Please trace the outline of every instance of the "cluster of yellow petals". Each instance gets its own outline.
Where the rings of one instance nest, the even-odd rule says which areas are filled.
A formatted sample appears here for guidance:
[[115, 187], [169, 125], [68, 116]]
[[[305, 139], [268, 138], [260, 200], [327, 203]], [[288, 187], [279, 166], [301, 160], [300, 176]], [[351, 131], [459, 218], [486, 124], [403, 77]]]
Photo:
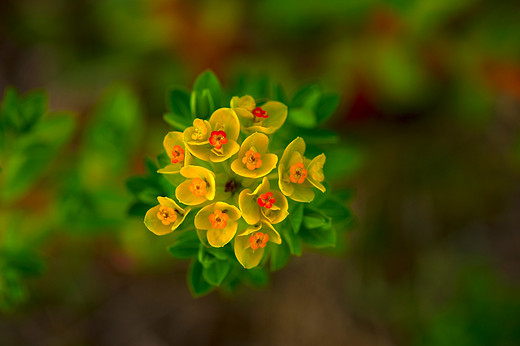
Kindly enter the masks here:
[[[234, 248], [237, 259], [246, 268], [252, 268], [259, 264], [268, 243], [281, 244], [281, 238], [273, 225], [281, 222], [289, 215], [287, 197], [300, 202], [310, 202], [314, 197], [313, 187], [325, 192], [323, 169], [326, 155], [320, 155], [311, 160], [304, 157], [305, 143], [299, 136], [286, 147], [280, 160], [277, 154], [269, 152], [269, 136], [283, 125], [287, 116], [287, 107], [279, 102], [269, 101], [259, 106], [251, 96], [232, 98], [231, 108], [222, 108], [215, 111], [208, 120], [194, 118], [193, 125], [182, 132], [169, 132], [164, 140], [163, 145], [171, 163], [157, 171], [175, 179], [175, 196], [179, 202], [185, 205], [202, 207], [193, 219], [201, 242], [207, 246], [222, 247], [234, 239]], [[176, 229], [191, 209], [184, 210], [168, 197], [158, 197], [159, 204], [148, 211], [145, 220], [146, 226], [157, 235], [167, 234]], [[218, 173], [215, 166], [229, 160], [225, 173]], [[277, 176], [279, 191], [271, 187], [269, 180], [274, 178], [273, 174]], [[241, 217], [249, 225], [239, 231], [238, 221]], [[240, 208], [222, 201], [230, 199]], [[247, 136], [240, 144], [240, 132]], [[258, 177], [263, 180], [255, 186], [255, 181]], [[271, 173], [278, 166], [277, 173]], [[223, 194], [222, 185], [227, 195]]]

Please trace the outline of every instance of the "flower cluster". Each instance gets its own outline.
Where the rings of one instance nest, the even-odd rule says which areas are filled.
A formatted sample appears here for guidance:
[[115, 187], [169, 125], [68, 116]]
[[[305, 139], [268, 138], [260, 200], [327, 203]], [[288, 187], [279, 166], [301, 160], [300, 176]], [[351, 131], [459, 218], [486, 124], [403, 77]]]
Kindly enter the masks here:
[[160, 169], [159, 173], [180, 178], [174, 193], [177, 201], [167, 197], [158, 197], [159, 204], [147, 211], [144, 221], [149, 230], [158, 235], [167, 234], [177, 229], [189, 213], [195, 213], [194, 224], [199, 239], [205, 246], [219, 248], [229, 243], [233, 244], [235, 256], [242, 266], [249, 269], [257, 266], [262, 259], [266, 247], [270, 244], [281, 244], [282, 239], [275, 227], [290, 214], [287, 197], [297, 202], [311, 202], [314, 198], [314, 188], [325, 192], [323, 168], [326, 156], [322, 154], [310, 159], [305, 156], [305, 141], [299, 137], [292, 141], [283, 151], [278, 152], [270, 147], [270, 138], [284, 123], [287, 117], [287, 106], [277, 101], [270, 101], [260, 104], [250, 96], [232, 97], [230, 108], [220, 108], [213, 112], [208, 120], [196, 118], [183, 132], [169, 132], [164, 139], [163, 145], [171, 163]]

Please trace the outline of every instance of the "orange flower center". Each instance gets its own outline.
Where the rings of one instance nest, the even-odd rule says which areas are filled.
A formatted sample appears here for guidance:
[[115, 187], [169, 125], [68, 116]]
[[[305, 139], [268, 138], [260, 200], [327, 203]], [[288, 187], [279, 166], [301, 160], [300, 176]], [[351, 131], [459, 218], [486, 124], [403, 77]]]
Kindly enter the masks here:
[[205, 196], [207, 192], [206, 188], [207, 186], [207, 182], [200, 178], [193, 178], [189, 187], [191, 192], [196, 196]]
[[254, 170], [262, 166], [261, 154], [257, 152], [252, 148], [248, 150], [242, 160], [243, 164], [250, 170]]
[[172, 150], [172, 155], [171, 162], [174, 164], [182, 162], [184, 159], [184, 154], [185, 154], [184, 150], [181, 146], [177, 145], [175, 145]]
[[208, 130], [205, 125], [204, 121], [200, 119], [195, 119], [193, 123], [194, 127], [194, 132], [192, 135], [192, 139], [196, 140], [200, 140], [205, 137], [206, 133], [207, 135]]
[[269, 235], [267, 233], [257, 232], [250, 236], [249, 240], [251, 244], [251, 248], [254, 250], [258, 249], [259, 247], [264, 249], [269, 239]]
[[290, 169], [290, 180], [292, 183], [296, 183], [301, 184], [303, 183], [307, 176], [307, 171], [308, 170], [304, 169], [304, 164], [301, 162], [297, 162], [297, 163], [291, 166]]
[[223, 229], [227, 226], [227, 222], [229, 218], [229, 215], [225, 212], [226, 210], [222, 211], [218, 209], [217, 209], [213, 212], [215, 213], [210, 214], [209, 219], [214, 229]]
[[225, 131], [213, 131], [211, 132], [211, 136], [209, 139], [210, 144], [212, 145], [217, 149], [221, 149], [223, 145], [227, 143], [228, 141], [227, 136]]
[[171, 223], [175, 222], [178, 216], [177, 217], [176, 209], [175, 211], [172, 207], [160, 206], [158, 214], [157, 212], [157, 217], [164, 225], [168, 225]]
[[277, 200], [273, 197], [273, 193], [271, 192], [267, 192], [267, 193], [260, 195], [260, 196], [257, 200], [258, 205], [259, 205], [268, 209], [272, 208], [272, 206], [276, 201]]

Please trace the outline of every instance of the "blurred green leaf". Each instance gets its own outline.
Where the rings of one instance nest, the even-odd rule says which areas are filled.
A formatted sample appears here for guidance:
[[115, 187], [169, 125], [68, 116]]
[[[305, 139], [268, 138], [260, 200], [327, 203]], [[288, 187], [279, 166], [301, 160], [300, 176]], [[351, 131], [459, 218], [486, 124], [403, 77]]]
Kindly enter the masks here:
[[329, 119], [334, 113], [339, 105], [340, 99], [339, 95], [330, 93], [322, 94], [315, 111], [318, 125], [319, 124], [323, 123]]
[[302, 228], [299, 234], [302, 240], [306, 243], [314, 247], [320, 248], [325, 247], [334, 247], [336, 243], [336, 232], [330, 224], [324, 224], [323, 226], [314, 228]]
[[191, 116], [187, 117], [182, 115], [180, 115], [173, 113], [168, 113], [163, 116], [164, 120], [175, 129], [182, 132], [183, 131], [188, 127], [192, 125], [192, 118]]
[[316, 116], [312, 109], [304, 108], [290, 108], [288, 111], [288, 120], [295, 125], [300, 127], [307, 128], [311, 128], [315, 127], [317, 123], [316, 120]]
[[210, 292], [213, 286], [205, 280], [203, 276], [203, 267], [200, 262], [196, 260], [192, 260], [190, 266], [188, 273], [188, 285], [193, 296], [198, 297], [202, 296]]
[[169, 91], [167, 99], [167, 103], [171, 112], [180, 117], [184, 119], [192, 119], [191, 115], [190, 106], [190, 94], [185, 88], [179, 87], [174, 87]]
[[215, 260], [207, 267], [203, 267], [203, 276], [206, 281], [211, 284], [215, 286], [220, 286], [220, 285], [229, 273], [231, 269], [231, 265], [230, 261], [226, 260]]
[[267, 271], [264, 268], [257, 267], [250, 269], [243, 269], [241, 279], [243, 283], [256, 287], [265, 287], [269, 282], [269, 276]]
[[[212, 71], [206, 70], [198, 76], [194, 84], [193, 88], [193, 92], [202, 95], [202, 97], [212, 101], [212, 107], [209, 108], [212, 113], [215, 109], [222, 107], [222, 89], [220, 83], [218, 79]], [[204, 96], [205, 92], [209, 95]]]
[[75, 123], [73, 117], [66, 115], [57, 115], [46, 118], [41, 121], [33, 128], [31, 132], [19, 140], [13, 148], [9, 155], [9, 159], [6, 163], [2, 181], [1, 197], [6, 200], [11, 200], [16, 198], [25, 193], [48, 168], [51, 160], [55, 158], [59, 150], [69, 139], [72, 134]]
[[173, 256], [177, 258], [184, 259], [191, 258], [197, 256], [199, 249], [200, 242], [197, 235], [195, 231], [180, 231], [174, 232], [174, 242], [168, 249]]
[[272, 271], [276, 271], [286, 266], [290, 259], [291, 253], [288, 243], [283, 241], [280, 245], [271, 245], [270, 270]]
[[301, 224], [302, 224], [304, 209], [304, 205], [301, 203], [294, 203], [290, 211], [288, 218], [291, 224], [292, 228], [295, 233], [298, 233], [300, 229]]

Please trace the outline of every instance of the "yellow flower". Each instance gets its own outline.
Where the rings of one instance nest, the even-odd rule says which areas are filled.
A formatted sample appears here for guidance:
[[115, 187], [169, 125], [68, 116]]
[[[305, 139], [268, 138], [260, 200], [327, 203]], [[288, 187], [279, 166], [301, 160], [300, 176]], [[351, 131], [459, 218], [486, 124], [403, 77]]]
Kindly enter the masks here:
[[320, 183], [324, 180], [323, 171], [323, 166], [325, 162], [325, 154], [319, 155], [311, 161], [304, 157], [305, 149], [305, 143], [303, 139], [298, 137], [289, 144], [285, 150], [278, 166], [279, 180], [279, 187], [283, 194], [298, 202], [308, 202], [312, 201], [314, 197], [313, 186], [317, 187], [320, 191], [325, 192], [325, 187]]
[[258, 224], [262, 219], [272, 224], [276, 224], [284, 220], [288, 214], [288, 203], [286, 197], [281, 192], [277, 191], [271, 190], [269, 181], [265, 176], [262, 182], [253, 192], [249, 189], [244, 189], [239, 196], [239, 206], [242, 212], [242, 216], [247, 223], [251, 225]]
[[238, 226], [237, 221], [241, 216], [240, 210], [235, 206], [222, 202], [216, 202], [205, 207], [200, 210], [195, 217], [194, 222], [197, 229], [206, 233], [206, 237], [209, 244], [214, 247], [221, 247], [227, 244], [235, 236]]
[[172, 232], [181, 224], [188, 213], [189, 213], [190, 209], [185, 210], [178, 206], [176, 202], [169, 198], [165, 197], [157, 197], [159, 203], [160, 204], [148, 210], [145, 217], [144, 222], [146, 226], [149, 230], [157, 235], [164, 235]]
[[257, 266], [260, 262], [264, 253], [266, 245], [270, 242], [277, 244], [281, 244], [281, 238], [278, 232], [268, 223], [259, 223], [249, 227], [245, 230], [239, 233], [235, 239], [235, 243], [234, 248], [237, 259], [244, 268], [249, 269]]
[[274, 169], [279, 158], [275, 154], [267, 153], [269, 140], [265, 134], [259, 133], [254, 133], [245, 139], [240, 148], [237, 159], [232, 162], [231, 169], [237, 174], [244, 177], [255, 178], [264, 176]]
[[208, 200], [213, 200], [215, 196], [215, 174], [204, 167], [194, 166], [187, 166], [180, 169], [180, 174], [188, 179], [176, 187], [175, 194], [180, 202], [187, 205], [197, 205], [205, 202]]
[[240, 131], [240, 125], [237, 117], [234, 111], [229, 108], [220, 108], [213, 113], [208, 121], [204, 121], [200, 119], [195, 119], [192, 127], [187, 128], [184, 132], [184, 140], [189, 151], [196, 157], [205, 161], [220, 162], [224, 161], [236, 153], [240, 149], [237, 141]]
[[231, 107], [237, 114], [240, 120], [242, 130], [244, 133], [261, 132], [267, 134], [272, 134], [283, 125], [287, 117], [287, 106], [277, 101], [269, 101], [258, 108], [255, 101], [251, 96], [247, 95], [240, 98], [236, 96], [231, 99]]
[[163, 146], [171, 162], [172, 163], [163, 168], [158, 170], [158, 173], [167, 174], [171, 174], [178, 173], [181, 169], [181, 168], [190, 164], [192, 160], [188, 150], [186, 150], [185, 144], [183, 138], [183, 133], [174, 131], [168, 133], [165, 137], [163, 142]]

